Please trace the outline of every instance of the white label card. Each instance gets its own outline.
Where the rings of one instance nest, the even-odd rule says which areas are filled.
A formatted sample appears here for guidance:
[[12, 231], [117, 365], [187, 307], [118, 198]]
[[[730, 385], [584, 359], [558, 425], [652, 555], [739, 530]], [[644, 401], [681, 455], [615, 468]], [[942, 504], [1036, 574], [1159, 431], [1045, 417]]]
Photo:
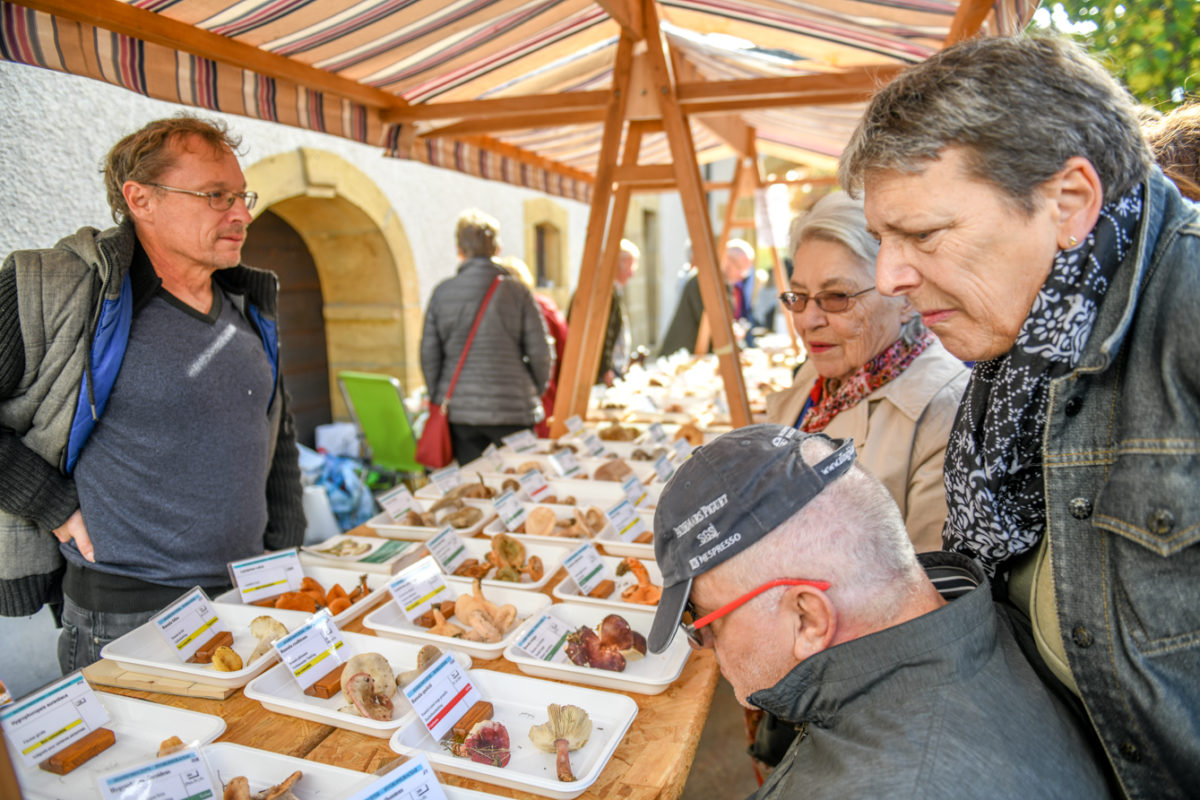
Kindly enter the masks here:
[[402, 764], [358, 792], [350, 796], [349, 800], [446, 800], [446, 796], [436, 777], [424, 753], [417, 753]]
[[168, 642], [182, 662], [187, 662], [199, 648], [221, 632], [228, 631], [228, 627], [221, 622], [207, 596], [200, 587], [195, 587], [186, 595], [153, 618], [156, 627]]
[[27, 767], [31, 767], [108, 722], [110, 716], [80, 672], [75, 672], [24, 700], [0, 709], [0, 723], [10, 746], [10, 753], [16, 753]]
[[427, 611], [445, 600], [452, 599], [452, 593], [446, 584], [442, 573], [433, 557], [425, 557], [402, 571], [388, 584], [388, 590], [409, 621], [413, 621]]
[[505, 445], [515, 452], [520, 453], [529, 452], [537, 449], [537, 440], [534, 434], [531, 430], [526, 429], [522, 431], [502, 437]]
[[668, 436], [663, 426], [660, 422], [655, 422], [649, 427], [648, 432], [653, 442], [667, 442]]
[[570, 433], [576, 433], [583, 429], [584, 425], [583, 421], [579, 415], [573, 415], [565, 421], [565, 426]]
[[538, 470], [532, 469], [521, 475], [519, 480], [521, 487], [533, 502], [541, 502], [550, 492], [548, 484], [542, 473]]
[[403, 688], [404, 693], [434, 739], [440, 741], [453, 726], [481, 697], [478, 691], [470, 681], [465, 670], [448, 652], [419, 677]]
[[493, 505], [502, 523], [508, 531], [514, 531], [523, 524], [527, 516], [526, 509], [520, 503], [512, 490], [507, 490], [493, 501]]
[[654, 463], [654, 468], [659, 481], [666, 483], [674, 473], [675, 469], [667, 455], [662, 455], [657, 458]]
[[451, 526], [445, 526], [440, 532], [426, 543], [429, 550], [445, 573], [452, 574], [471, 554], [463, 540]]
[[682, 463], [691, 453], [693, 448], [687, 440], [682, 438], [674, 441], [672, 446], [675, 453], [677, 462]]
[[648, 530], [641, 517], [627, 499], [623, 500], [608, 510], [606, 514], [616, 529], [619, 538], [625, 542], [632, 542]]
[[565, 559], [564, 564], [570, 576], [575, 582], [579, 589], [580, 593], [585, 595], [592, 591], [599, 583], [607, 577], [604, 564], [599, 553], [591, 543], [584, 543], [569, 554]]
[[322, 610], [312, 617], [303, 625], [272, 644], [302, 690], [309, 688], [312, 684], [349, 659], [351, 654], [341, 638], [339, 630], [327, 610]]
[[242, 603], [249, 603], [286, 592], [299, 590], [304, 576], [297, 549], [292, 549], [229, 563], [229, 571]]
[[566, 641], [567, 637], [574, 629], [551, 614], [545, 613], [537, 620], [515, 644], [535, 659], [557, 663], [567, 662]]
[[603, 457], [607, 451], [604, 445], [595, 433], [589, 433], [582, 437], [582, 441], [584, 445], [591, 454], [596, 457]]
[[582, 470], [578, 460], [573, 452], [568, 449], [564, 449], [549, 455], [549, 460], [559, 475], [565, 478], [577, 477], [581, 474]]
[[206, 765], [198, 750], [190, 749], [147, 762], [131, 769], [124, 768], [97, 778], [102, 797], [111, 800], [200, 800], [219, 797]]
[[401, 484], [388, 491], [379, 497], [378, 501], [393, 521], [400, 522], [411, 510], [419, 513], [424, 510], [420, 504], [413, 496], [407, 486]]
[[503, 460], [498, 449], [495, 444], [489, 444], [483, 452], [482, 457], [485, 461], [493, 470], [498, 472], [503, 470]]
[[450, 466], [434, 472], [430, 475], [430, 479], [443, 494], [458, 486], [462, 483], [462, 479], [461, 472], [457, 466]]
[[640, 507], [647, 497], [647, 492], [644, 486], [636, 475], [632, 475], [622, 482], [622, 487], [629, 502], [635, 507]]

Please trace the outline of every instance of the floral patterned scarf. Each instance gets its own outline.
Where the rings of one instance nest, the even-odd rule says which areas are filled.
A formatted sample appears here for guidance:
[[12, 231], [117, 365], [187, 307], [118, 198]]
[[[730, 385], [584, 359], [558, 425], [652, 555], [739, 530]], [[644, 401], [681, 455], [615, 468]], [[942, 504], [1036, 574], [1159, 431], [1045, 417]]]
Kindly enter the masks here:
[[795, 426], [804, 432], [822, 432], [838, 413], [854, 406], [867, 396], [899, 375], [934, 341], [934, 334], [920, 326], [919, 317], [914, 317], [913, 328], [907, 323], [900, 338], [877, 356], [864, 364], [851, 376], [833, 389], [833, 379], [818, 379]]
[[1056, 254], [1049, 276], [1039, 293], [1009, 353], [974, 366], [946, 448], [944, 475], [949, 512], [942, 535], [945, 548], [977, 558], [991, 577], [1003, 562], [1036, 546], [1045, 528], [1042, 447], [1050, 382], [1074, 369], [1090, 336], [1102, 300], [1116, 271], [1133, 246], [1137, 224], [1143, 211], [1141, 186], [1102, 208], [1097, 224], [1080, 246]]

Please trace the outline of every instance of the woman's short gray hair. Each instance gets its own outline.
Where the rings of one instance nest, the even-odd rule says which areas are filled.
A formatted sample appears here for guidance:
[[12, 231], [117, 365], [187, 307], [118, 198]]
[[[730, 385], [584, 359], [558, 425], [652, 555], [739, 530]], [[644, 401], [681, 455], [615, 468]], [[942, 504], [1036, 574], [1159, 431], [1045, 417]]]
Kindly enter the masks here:
[[458, 248], [466, 258], [484, 257], [489, 258], [499, 253], [501, 243], [499, 232], [499, 222], [493, 217], [478, 209], [468, 209], [461, 214], [456, 224], [456, 240]]
[[807, 212], [796, 217], [791, 224], [789, 232], [789, 253], [794, 257], [797, 249], [805, 241], [811, 239], [821, 239], [842, 245], [864, 263], [868, 272], [873, 272], [880, 245], [867, 231], [862, 199], [849, 196], [846, 192], [834, 192], [823, 197]]
[[858, 192], [867, 173], [880, 169], [919, 173], [948, 146], [963, 146], [970, 176], [995, 185], [1028, 215], [1035, 209], [1035, 189], [1054, 176], [1071, 156], [1087, 157], [1100, 175], [1106, 203], [1122, 196], [1148, 175], [1153, 161], [1139, 129], [1137, 107], [1129, 95], [1101, 66], [1070, 41], [1055, 37], [978, 37], [953, 46], [906, 70], [876, 94], [842, 155], [838, 178], [849, 191]]

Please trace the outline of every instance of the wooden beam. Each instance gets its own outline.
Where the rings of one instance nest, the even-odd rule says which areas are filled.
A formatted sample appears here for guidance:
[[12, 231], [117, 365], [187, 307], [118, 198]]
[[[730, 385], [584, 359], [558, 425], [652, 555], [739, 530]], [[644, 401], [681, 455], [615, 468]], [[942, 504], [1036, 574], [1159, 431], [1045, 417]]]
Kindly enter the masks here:
[[992, 0], [961, 0], [951, 24], [950, 31], [942, 47], [948, 47], [954, 44], [971, 38], [978, 33], [992, 8]]
[[738, 354], [738, 347], [732, 333], [732, 322], [721, 275], [718, 267], [694, 144], [690, 129], [678, 102], [668, 56], [666, 40], [659, 27], [656, 4], [648, 2], [644, 4], [644, 27], [648, 49], [656, 78], [664, 128], [670, 145], [680, 195], [693, 247], [693, 259], [697, 267], [702, 300], [713, 327], [714, 351], [718, 358], [718, 369], [722, 378], [733, 427], [740, 427], [750, 424], [752, 420]]
[[596, 4], [600, 7], [636, 42], [644, 38], [642, 23], [641, 0], [596, 0]]
[[685, 107], [696, 102], [725, 98], [756, 100], [802, 95], [813, 92], [830, 91], [875, 91], [905, 69], [906, 65], [880, 64], [854, 68], [838, 73], [729, 80], [725, 81], [695, 81], [681, 82], [678, 87], [679, 102]]
[[448, 120], [464, 118], [479, 119], [528, 114], [532, 112], [564, 112], [593, 109], [603, 112], [609, 97], [609, 91], [588, 91], [584, 92], [566, 92], [550, 95], [542, 94], [442, 103], [422, 103], [380, 113], [382, 122], [392, 124], [436, 120]]
[[748, 111], [782, 107], [794, 107], [814, 105], [843, 105], [868, 101], [873, 95], [875, 90], [861, 89], [844, 91], [822, 91], [783, 96], [741, 99], [735, 98], [691, 101], [680, 105], [689, 117], [698, 117], [705, 114], [728, 114], [733, 112]]
[[550, 429], [551, 436], [559, 437], [566, 431], [565, 421], [573, 415], [586, 415], [590, 392], [599, 361], [599, 349], [607, 322], [608, 300], [604, 301], [604, 309], [596, 309], [596, 300], [602, 296], [611, 297], [612, 275], [602, 275], [598, 268], [600, 249], [608, 222], [613, 183], [612, 176], [616, 165], [624, 124], [624, 106], [632, 59], [633, 39], [628, 33], [621, 33], [613, 68], [612, 88], [606, 108], [604, 130], [598, 161], [578, 284], [569, 313], [568, 331]]
[[117, 0], [12, 0], [16, 4], [54, 15], [60, 18], [82, 23], [209, 59], [277, 79], [294, 82], [304, 87], [336, 95], [372, 108], [385, 109], [404, 107], [405, 101], [397, 96], [237, 41]]
[[674, 182], [674, 168], [670, 165], [640, 165], [634, 164], [630, 166], [623, 164], [615, 170], [613, 177], [614, 182], [626, 186], [635, 187], [642, 184], [659, 184], [665, 182]]
[[515, 161], [544, 169], [571, 179], [580, 181], [590, 184], [594, 184], [594, 176], [586, 172], [541, 156], [535, 153], [487, 136], [461, 137], [460, 141], [509, 158]]
[[604, 121], [606, 116], [605, 109], [577, 109], [561, 112], [551, 112], [477, 119], [465, 119], [458, 122], [435, 128], [418, 134], [420, 138], [443, 137], [457, 137], [468, 134], [490, 134], [506, 130], [517, 130], [570, 125], [591, 124]]

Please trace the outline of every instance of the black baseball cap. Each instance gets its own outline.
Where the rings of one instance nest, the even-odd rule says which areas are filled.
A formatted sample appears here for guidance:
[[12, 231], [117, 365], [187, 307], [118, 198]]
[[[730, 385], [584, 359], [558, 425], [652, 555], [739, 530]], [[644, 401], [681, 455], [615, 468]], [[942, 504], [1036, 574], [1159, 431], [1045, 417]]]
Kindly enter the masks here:
[[[654, 516], [654, 543], [657, 562], [663, 576], [663, 592], [647, 642], [650, 652], [660, 653], [668, 647], [678, 627], [694, 578], [754, 544], [796, 513], [855, 462], [855, 452], [852, 440], [836, 440], [822, 434], [805, 434], [790, 427], [773, 424], [757, 424], [737, 429], [697, 448], [672, 477], [662, 492]], [[801, 443], [813, 436], [830, 441], [835, 451], [815, 465], [808, 465], [801, 456]]]

